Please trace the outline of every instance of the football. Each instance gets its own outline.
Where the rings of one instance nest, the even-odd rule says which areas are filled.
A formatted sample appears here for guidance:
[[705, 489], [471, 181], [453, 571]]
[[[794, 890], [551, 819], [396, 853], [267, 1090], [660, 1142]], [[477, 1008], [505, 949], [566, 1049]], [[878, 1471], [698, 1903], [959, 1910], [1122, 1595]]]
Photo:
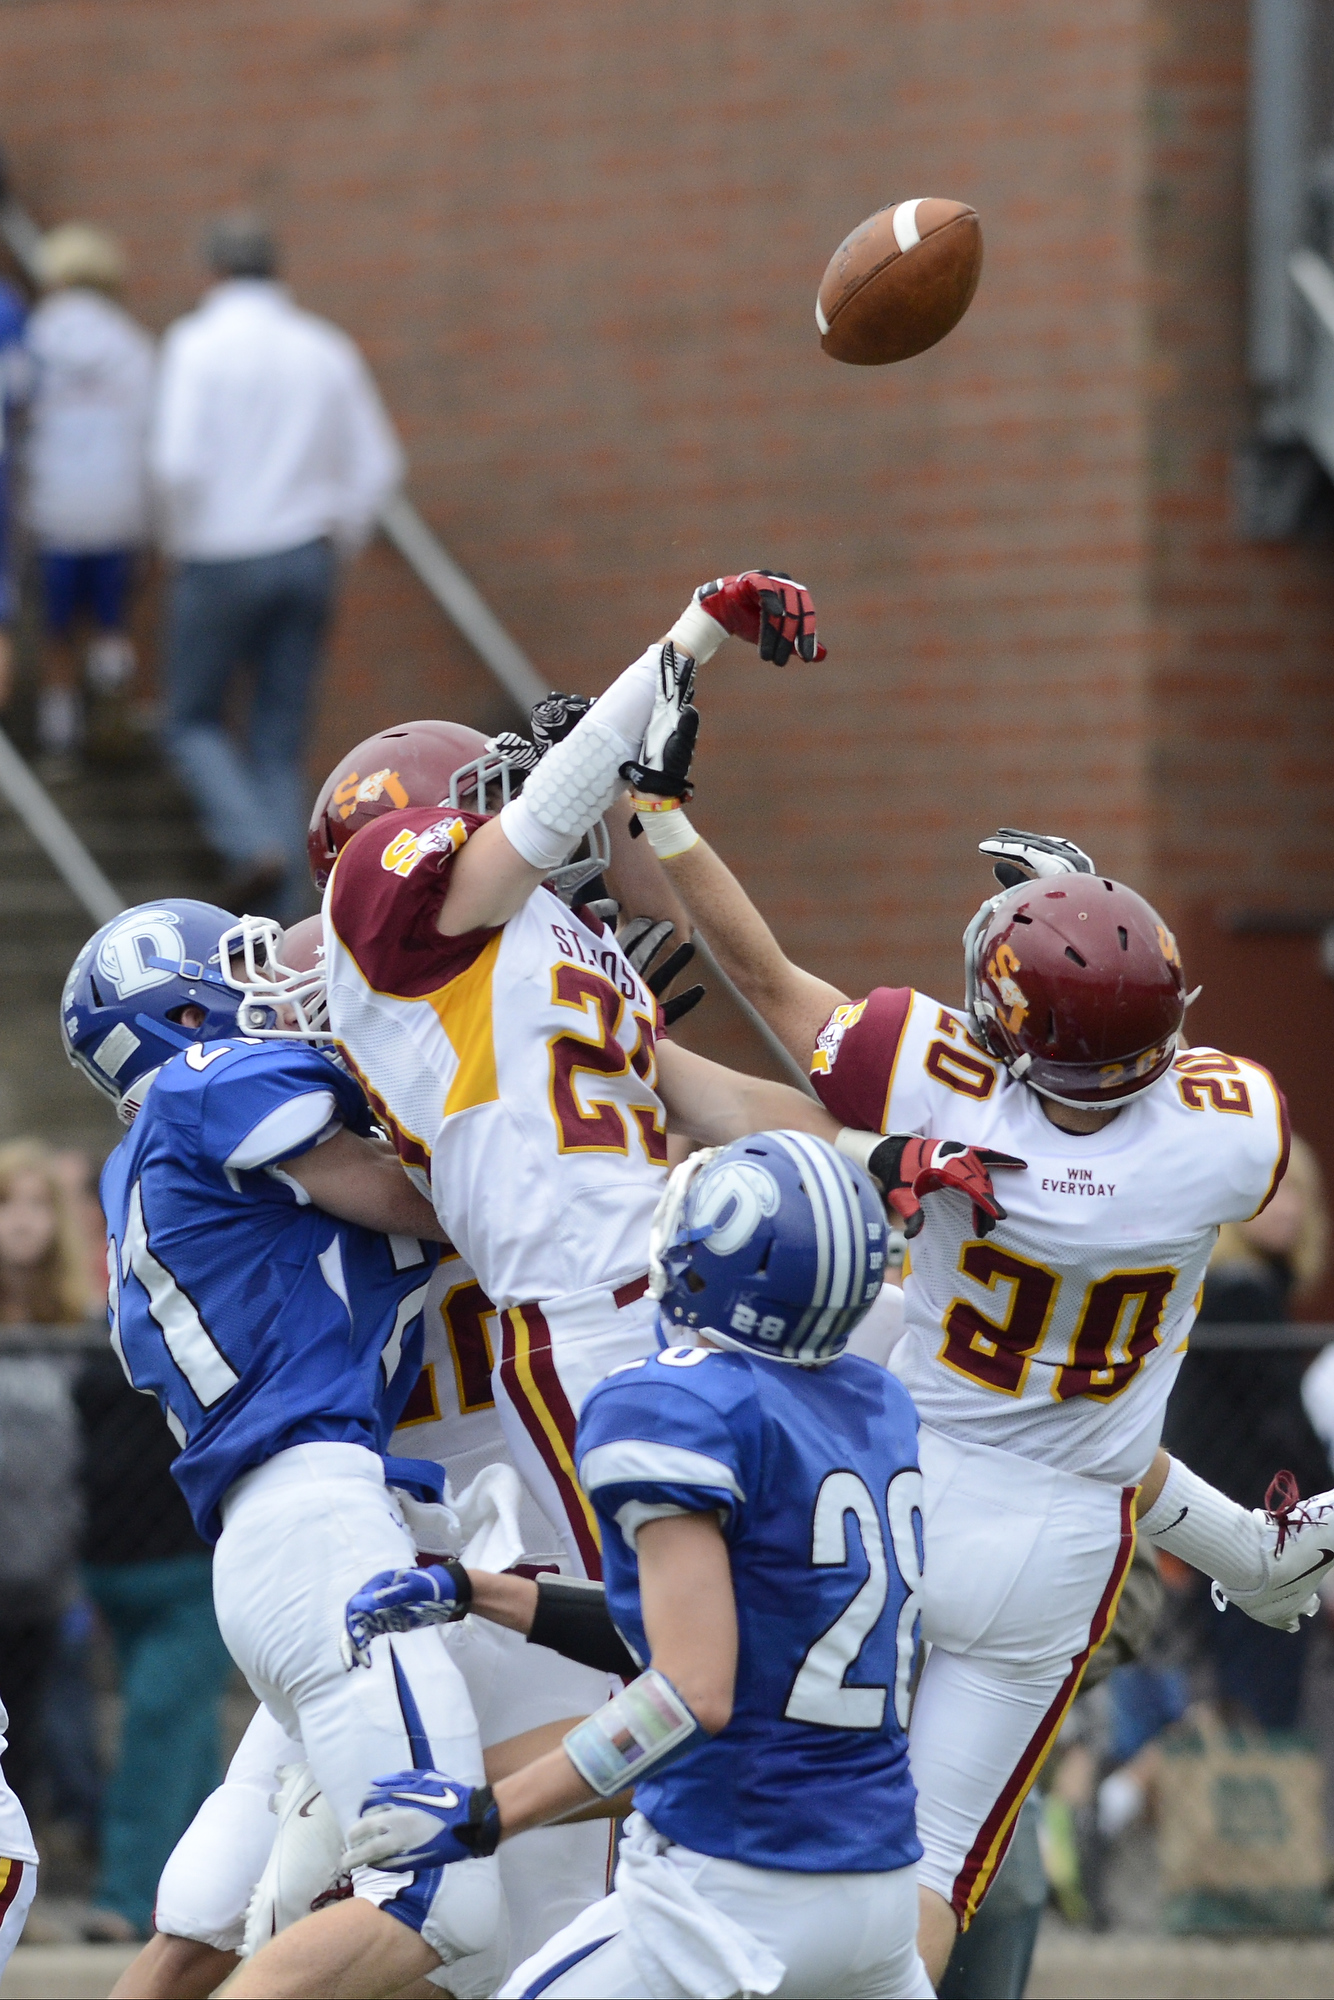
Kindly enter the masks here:
[[982, 238], [978, 213], [966, 203], [943, 198], [915, 198], [886, 205], [847, 235], [826, 268], [817, 297], [816, 318], [825, 354], [852, 365], [875, 366], [904, 360], [938, 343], [959, 321], [976, 292], [982, 264]]

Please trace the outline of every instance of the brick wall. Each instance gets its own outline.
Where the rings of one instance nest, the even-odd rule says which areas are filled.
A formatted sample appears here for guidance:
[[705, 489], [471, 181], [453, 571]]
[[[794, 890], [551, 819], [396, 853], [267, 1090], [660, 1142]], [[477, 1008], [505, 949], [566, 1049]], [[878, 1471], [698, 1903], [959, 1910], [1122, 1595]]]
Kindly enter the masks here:
[[[825, 669], [772, 676], [724, 654], [707, 680], [699, 818], [756, 892], [793, 952], [852, 989], [881, 976], [959, 992], [958, 932], [986, 885], [971, 848], [998, 820], [1063, 829], [1160, 899], [1212, 970], [1199, 1022], [1221, 1038], [1282, 1019], [1277, 956], [1247, 947], [1244, 1009], [1216, 909], [1230, 903], [1334, 902], [1329, 813], [1331, 570], [1327, 549], [1242, 545], [1229, 527], [1228, 456], [1250, 420], [1241, 365], [1246, 1], [887, 0], [643, 0], [634, 8], [554, 0], [173, 0], [19, 0], [0, 9], [0, 127], [23, 192], [44, 220], [93, 213], [121, 230], [135, 258], [133, 305], [157, 327], [192, 299], [191, 246], [209, 213], [242, 200], [267, 207], [285, 232], [297, 292], [362, 340], [409, 445], [413, 495], [554, 684], [600, 686], [666, 622], [698, 579], [758, 559], [806, 576], [818, 589], [832, 658]], [[847, 229], [882, 200], [922, 190], [970, 198], [985, 218], [987, 266], [969, 318], [941, 349], [895, 370], [842, 370], [818, 352], [812, 302], [824, 260]], [[376, 548], [351, 579], [312, 767], [317, 775], [349, 739], [412, 710], [500, 720], [491, 686], [390, 552]], [[1334, 1115], [1303, 1083], [1288, 1030], [1273, 1029], [1306, 1124]], [[1331, 1002], [1302, 947], [1312, 1010], [1325, 1023]], [[741, 1048], [716, 1014], [714, 1046]]]
[[[1122, 0], [1074, 16], [1063, 4], [700, 4], [402, 4], [402, 0], [177, 0], [48, 0], [0, 9], [0, 120], [23, 190], [43, 218], [92, 211], [123, 230], [135, 258], [134, 304], [158, 326], [191, 298], [189, 246], [212, 209], [241, 199], [264, 203], [286, 231], [296, 289], [365, 344], [411, 447], [414, 495], [553, 681], [599, 685], [669, 619], [695, 582], [721, 568], [764, 559], [819, 586], [832, 656], [827, 670], [764, 681], [748, 660], [724, 659], [708, 683], [701, 817], [773, 911], [790, 946], [853, 986], [880, 971], [956, 991], [958, 931], [984, 883], [969, 848], [997, 818], [1067, 824], [1128, 873], [1146, 865], [1143, 427], [1140, 402], [1139, 7]], [[970, 318], [943, 349], [896, 371], [843, 370], [818, 352], [812, 302], [823, 263], [847, 228], [884, 199], [922, 189], [972, 198], [987, 222], [988, 265]], [[489, 714], [492, 698], [388, 553], [375, 554], [353, 582], [314, 764], [323, 765], [351, 735], [415, 707]]]
[[[1334, 1179], [1334, 1082], [1320, 1053], [1334, 1041], [1334, 985], [1319, 971], [1312, 937], [1230, 929], [1229, 913], [1334, 909], [1334, 550], [1327, 527], [1300, 544], [1264, 545], [1241, 540], [1232, 515], [1231, 462], [1253, 419], [1244, 366], [1246, 184], [1245, 119], [1247, 8], [1242, 0], [1162, 0], [1150, 8], [1145, 62], [1149, 155], [1145, 224], [1151, 290], [1144, 389], [1149, 436], [1150, 596], [1152, 618], [1150, 783], [1158, 892], [1177, 927], [1190, 976], [1205, 987], [1190, 1024], [1193, 1037], [1253, 1055], [1273, 1068], [1287, 1092], [1295, 1126], [1315, 1144]], [[1334, 1284], [1309, 1309], [1334, 1317]]]

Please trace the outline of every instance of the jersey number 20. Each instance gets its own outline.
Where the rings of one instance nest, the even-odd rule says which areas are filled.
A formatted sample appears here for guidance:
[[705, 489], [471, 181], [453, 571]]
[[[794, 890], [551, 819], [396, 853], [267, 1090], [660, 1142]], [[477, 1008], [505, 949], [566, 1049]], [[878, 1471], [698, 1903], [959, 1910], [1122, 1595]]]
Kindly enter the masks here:
[[[811, 1563], [813, 1567], [849, 1567], [847, 1514], [856, 1516], [868, 1575], [845, 1608], [808, 1650], [797, 1673], [784, 1712], [786, 1718], [826, 1727], [876, 1731], [883, 1727], [888, 1687], [881, 1684], [847, 1686], [846, 1677], [883, 1616], [889, 1593], [889, 1571], [880, 1522], [872, 1495], [862, 1479], [848, 1469], [827, 1474], [817, 1494], [812, 1523]], [[890, 1481], [885, 1499], [893, 1556], [908, 1591], [898, 1613], [895, 1650], [894, 1708], [900, 1727], [907, 1727], [922, 1577], [917, 1524], [922, 1514], [922, 1480], [917, 1468], [905, 1468]]]

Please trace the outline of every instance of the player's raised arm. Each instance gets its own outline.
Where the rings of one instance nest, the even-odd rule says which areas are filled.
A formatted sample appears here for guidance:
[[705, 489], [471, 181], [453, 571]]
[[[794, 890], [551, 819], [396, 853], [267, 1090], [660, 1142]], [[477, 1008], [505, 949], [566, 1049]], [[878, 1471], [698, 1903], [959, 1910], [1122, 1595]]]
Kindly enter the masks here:
[[455, 863], [436, 923], [442, 935], [453, 936], [506, 923], [552, 870], [562, 863], [630, 782], [652, 795], [689, 796], [688, 770], [699, 718], [690, 701], [696, 665], [710, 657], [730, 634], [757, 644], [762, 659], [782, 665], [795, 651], [806, 661], [821, 656], [809, 593], [788, 579], [766, 571], [751, 571], [702, 586], [668, 634], [625, 670], [566, 737], [553, 745], [495, 821], [476, 831]]
[[658, 1090], [667, 1111], [670, 1129], [705, 1145], [721, 1145], [754, 1132], [769, 1129], [801, 1130], [833, 1142], [842, 1127], [815, 1099], [788, 1085], [738, 1073], [666, 1040], [657, 1044]]
[[834, 1008], [848, 1001], [848, 994], [789, 961], [751, 898], [712, 848], [698, 834], [679, 805], [657, 812], [639, 802], [640, 819], [664, 866], [669, 880], [725, 971], [803, 1069], [809, 1065], [817, 1037]]

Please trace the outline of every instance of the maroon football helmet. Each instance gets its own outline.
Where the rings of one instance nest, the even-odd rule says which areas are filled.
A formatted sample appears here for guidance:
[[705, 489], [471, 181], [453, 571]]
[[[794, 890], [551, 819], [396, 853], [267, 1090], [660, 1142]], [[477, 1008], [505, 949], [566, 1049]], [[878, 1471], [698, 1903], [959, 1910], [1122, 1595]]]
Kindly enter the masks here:
[[391, 727], [366, 739], [340, 760], [322, 789], [313, 811], [308, 834], [308, 852], [314, 885], [323, 890], [339, 851], [361, 827], [386, 813], [411, 807], [455, 806], [485, 814], [487, 785], [498, 780], [504, 802], [521, 787], [522, 769], [478, 731], [466, 726], [438, 720], [421, 720]]
[[1172, 1064], [1187, 1002], [1181, 962], [1174, 937], [1152, 907], [1133, 890], [1099, 875], [1064, 874], [1023, 883], [984, 903], [965, 935], [967, 1007], [975, 1037], [1019, 1079], [1050, 1099], [1082, 1109], [1118, 1104], [1148, 1089]]

